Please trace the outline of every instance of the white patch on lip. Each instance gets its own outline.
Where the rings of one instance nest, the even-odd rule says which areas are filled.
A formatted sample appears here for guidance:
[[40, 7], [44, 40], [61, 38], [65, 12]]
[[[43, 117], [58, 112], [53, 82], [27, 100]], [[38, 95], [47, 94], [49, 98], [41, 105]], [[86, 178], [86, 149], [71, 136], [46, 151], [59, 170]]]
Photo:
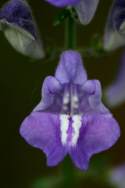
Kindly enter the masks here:
[[73, 129], [72, 136], [70, 143], [68, 143], [67, 138], [68, 138], [68, 134], [69, 122], [70, 121], [69, 118], [70, 116], [65, 114], [61, 114], [63, 115], [60, 115], [60, 123], [61, 137], [61, 141], [63, 145], [66, 145], [67, 144], [71, 146], [75, 146], [77, 143], [79, 136], [80, 129], [82, 125], [82, 120], [80, 115], [73, 115], [71, 116], [72, 120], [73, 121], [71, 126], [72, 126]]
[[62, 114], [61, 116], [60, 114], [60, 123], [61, 127], [60, 125], [61, 133], [61, 141], [64, 146], [67, 142], [67, 138], [68, 134], [67, 133], [69, 125], [69, 115]]
[[73, 134], [71, 144], [73, 146], [75, 146], [77, 143], [79, 136], [80, 129], [82, 125], [82, 119], [80, 115], [73, 115], [72, 117], [73, 123], [72, 124], [73, 130]]

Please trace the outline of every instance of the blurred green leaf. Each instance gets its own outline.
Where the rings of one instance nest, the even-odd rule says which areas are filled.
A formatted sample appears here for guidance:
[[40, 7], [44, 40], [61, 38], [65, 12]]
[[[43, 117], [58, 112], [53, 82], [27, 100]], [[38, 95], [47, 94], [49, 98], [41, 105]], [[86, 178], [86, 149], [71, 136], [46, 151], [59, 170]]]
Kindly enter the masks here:
[[64, 20], [70, 16], [70, 12], [69, 9], [64, 9], [55, 17], [53, 25], [56, 26], [60, 25]]
[[58, 176], [52, 176], [50, 177], [46, 177], [37, 179], [32, 185], [32, 188], [54, 188], [58, 186], [61, 182], [62, 181], [62, 177], [60, 176], [56, 177]]

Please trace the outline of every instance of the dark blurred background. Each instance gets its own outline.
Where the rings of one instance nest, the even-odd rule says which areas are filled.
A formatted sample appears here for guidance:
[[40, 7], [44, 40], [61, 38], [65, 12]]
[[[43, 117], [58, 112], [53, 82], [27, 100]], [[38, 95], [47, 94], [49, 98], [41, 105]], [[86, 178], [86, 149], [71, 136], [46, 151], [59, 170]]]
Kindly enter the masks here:
[[[19, 128], [22, 121], [31, 111], [40, 99], [40, 92], [43, 79], [48, 75], [52, 75], [58, 62], [58, 57], [51, 61], [47, 60], [33, 61], [28, 58], [21, 55], [12, 48], [4, 37], [2, 33], [0, 33], [0, 121], [0, 140], [1, 148], [0, 146], [1, 165], [0, 188], [40, 188], [44, 185], [45, 188], [52, 187], [53, 181], [50, 180], [55, 178], [58, 182], [64, 171], [64, 167], [63, 163], [54, 168], [48, 168], [46, 165], [45, 155], [40, 151], [26, 144], [19, 134]], [[125, 102], [124, 104], [112, 110], [112, 112], [120, 124], [122, 133], [121, 137], [115, 146], [108, 151], [97, 155], [92, 158], [90, 165], [90, 170], [93, 165], [96, 172], [93, 178], [86, 177], [85, 173], [81, 172], [74, 167], [69, 159], [69, 165], [71, 169], [80, 176], [76, 184], [72, 185], [66, 180], [67, 183], [67, 187], [76, 187], [83, 188], [93, 187], [100, 188], [108, 188], [109, 186], [101, 181], [101, 175], [105, 173], [104, 164], [114, 166], [125, 162]], [[33, 13], [39, 28], [45, 48], [55, 45], [58, 47], [63, 47], [64, 28], [63, 24], [57, 27], [53, 27], [53, 20], [60, 10], [47, 4], [44, 0], [30, 0], [28, 1], [32, 8]], [[103, 88], [112, 81], [119, 65], [119, 59], [123, 49], [121, 49], [102, 57], [85, 57], [84, 60], [87, 71], [90, 79], [95, 78], [100, 80]], [[95, 16], [91, 23], [87, 26], [82, 26], [78, 25], [77, 36], [78, 34], [78, 47], [83, 47], [87, 45], [94, 34], [98, 33], [102, 36], [109, 8], [112, 2], [111, 0], [101, 0]], [[0, 7], [6, 1], [0, 0]], [[69, 179], [71, 178], [69, 169], [67, 169], [67, 174], [69, 173]], [[56, 186], [56, 182], [54, 187], [61, 187], [62, 184]], [[41, 185], [42, 180], [43, 184]]]

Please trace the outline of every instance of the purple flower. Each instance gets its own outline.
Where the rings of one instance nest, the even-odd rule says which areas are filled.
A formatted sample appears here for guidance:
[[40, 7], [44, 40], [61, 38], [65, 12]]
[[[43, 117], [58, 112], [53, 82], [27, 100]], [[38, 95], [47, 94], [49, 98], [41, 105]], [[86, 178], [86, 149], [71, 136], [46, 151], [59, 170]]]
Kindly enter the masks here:
[[104, 39], [104, 48], [107, 50], [115, 50], [116, 48], [121, 47], [125, 45], [125, 0], [114, 0], [113, 4], [110, 10], [106, 26], [105, 30]]
[[39, 38], [38, 33], [32, 14], [31, 10], [29, 6], [26, 2], [25, 0], [10, 0], [1, 8], [0, 13], [0, 30], [2, 30], [4, 32], [5, 36], [12, 46], [18, 51], [25, 55], [29, 56], [33, 58], [42, 58], [44, 55], [43, 49]]
[[111, 171], [110, 169], [109, 176], [109, 180], [115, 187], [120, 188], [125, 188], [125, 164], [119, 166], [115, 168], [114, 167]]
[[125, 53], [124, 53], [121, 60], [119, 69], [118, 74], [116, 78], [108, 87], [105, 91], [106, 98], [107, 100], [107, 104], [112, 107], [116, 106], [120, 104], [125, 101]]
[[69, 6], [73, 7], [76, 11], [78, 15], [80, 22], [85, 25], [89, 23], [92, 19], [95, 13], [97, 6], [99, 2], [99, 0], [46, 0], [46, 1], [55, 6], [60, 7], [64, 7]]
[[53, 5], [57, 7], [63, 7], [70, 6], [74, 6], [81, 1], [79, 0], [61, 0], [63, 1], [57, 0], [45, 0], [48, 2]]
[[59, 64], [56, 70], [55, 76], [48, 76], [44, 81], [42, 89], [42, 98], [40, 102], [33, 111], [23, 122], [21, 126], [20, 133], [25, 140], [30, 144], [35, 147], [41, 149], [46, 154], [47, 158], [47, 162], [48, 166], [53, 166], [57, 165], [61, 161], [68, 153], [76, 166], [81, 169], [87, 169], [89, 161], [92, 155], [108, 149], [116, 142], [120, 134], [120, 132], [118, 124], [109, 111], [101, 102], [101, 88], [99, 80], [87, 80], [87, 75], [82, 63], [81, 55], [77, 52], [68, 50], [62, 53]]

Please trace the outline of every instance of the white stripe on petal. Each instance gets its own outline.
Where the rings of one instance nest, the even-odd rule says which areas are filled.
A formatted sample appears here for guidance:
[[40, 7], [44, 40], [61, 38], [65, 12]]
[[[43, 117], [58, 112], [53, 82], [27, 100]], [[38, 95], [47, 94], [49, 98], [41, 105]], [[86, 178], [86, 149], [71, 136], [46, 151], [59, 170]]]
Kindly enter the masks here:
[[64, 146], [67, 142], [68, 133], [67, 135], [67, 133], [69, 125], [69, 115], [63, 114], [61, 115], [60, 116], [60, 123], [61, 127], [60, 125], [61, 135], [61, 141]]
[[82, 125], [82, 120], [80, 115], [73, 115], [72, 119], [73, 121], [73, 122], [72, 126], [74, 131], [73, 132], [72, 140], [71, 145], [74, 146], [76, 145], [78, 140], [79, 136], [80, 129]]

